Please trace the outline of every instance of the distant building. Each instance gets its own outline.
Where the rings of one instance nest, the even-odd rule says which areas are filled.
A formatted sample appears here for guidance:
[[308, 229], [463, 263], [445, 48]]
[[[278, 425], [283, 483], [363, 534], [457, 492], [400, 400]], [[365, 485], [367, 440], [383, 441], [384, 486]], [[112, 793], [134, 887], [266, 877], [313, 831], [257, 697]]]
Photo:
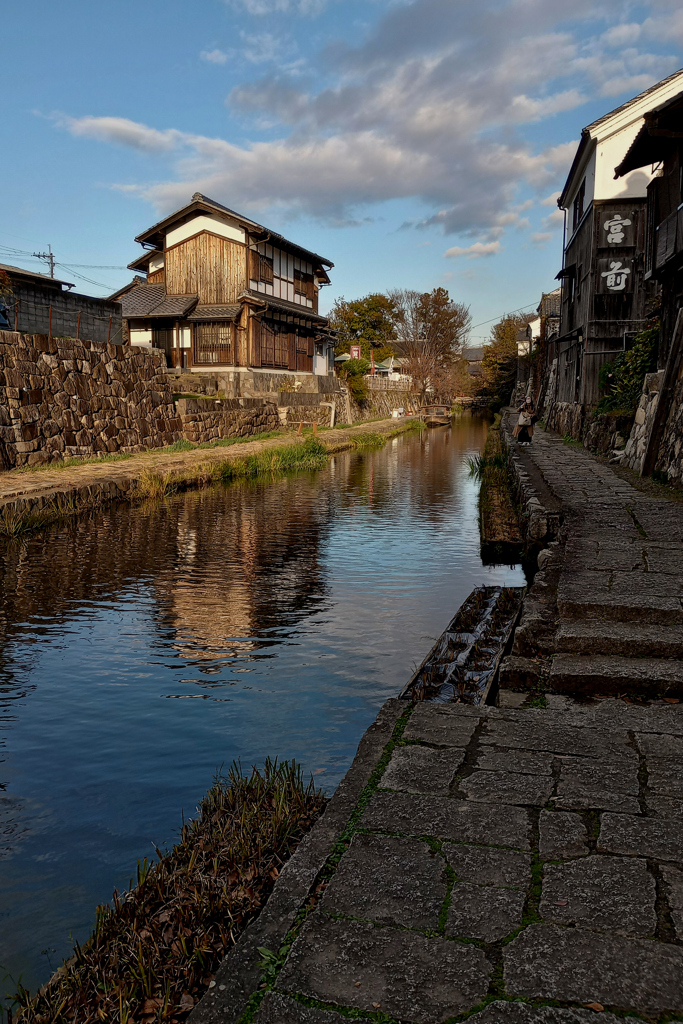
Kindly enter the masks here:
[[147, 250], [128, 266], [146, 277], [137, 277], [113, 297], [120, 299], [133, 345], [155, 346], [165, 351], [168, 365], [195, 371], [243, 370], [326, 375], [333, 373], [334, 350], [328, 320], [318, 313], [318, 290], [328, 283], [332, 262], [306, 249], [246, 217], [196, 192], [189, 203], [135, 238]]
[[109, 341], [122, 345], [122, 317], [121, 304], [111, 299], [98, 298], [71, 291], [72, 283], [9, 265], [0, 264], [0, 275], [9, 282], [9, 289], [0, 301], [0, 328], [19, 331], [23, 333], [75, 337], [97, 342]]
[[614, 180], [614, 168], [639, 133], [645, 113], [680, 92], [683, 87], [683, 71], [678, 72], [584, 128], [578, 148], [558, 204], [565, 213], [565, 237], [563, 267], [557, 277], [562, 280], [561, 325], [556, 349], [557, 401], [593, 407], [599, 399], [599, 371], [604, 362], [612, 360], [643, 325], [647, 300], [655, 291], [655, 284], [645, 272], [645, 229], [647, 188], [654, 174], [653, 166], [643, 165]]
[[482, 361], [484, 354], [484, 346], [463, 349], [462, 354], [462, 358], [466, 361], [469, 374], [474, 377], [480, 377]]

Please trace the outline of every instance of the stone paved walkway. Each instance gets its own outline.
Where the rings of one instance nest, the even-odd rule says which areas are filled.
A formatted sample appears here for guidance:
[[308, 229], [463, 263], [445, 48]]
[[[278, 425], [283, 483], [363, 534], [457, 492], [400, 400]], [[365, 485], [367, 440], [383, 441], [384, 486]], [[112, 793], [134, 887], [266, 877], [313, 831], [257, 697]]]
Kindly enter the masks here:
[[[537, 429], [530, 448], [521, 448], [513, 441], [510, 446], [515, 458], [536, 468], [562, 507], [564, 545], [548, 553], [552, 559], [559, 559], [556, 602], [559, 624], [552, 651], [554, 655], [550, 680], [556, 691], [596, 693], [639, 693], [683, 695], [683, 533], [683, 504], [648, 496], [617, 475], [607, 464], [598, 461], [580, 446], [565, 444], [559, 436]], [[536, 576], [535, 589], [544, 586], [545, 575]]]
[[[246, 991], [237, 999], [240, 949], [250, 950], [249, 932], [220, 969], [210, 992], [194, 1013], [193, 1022], [245, 1020], [260, 1024], [340, 1024], [350, 1016], [366, 1020], [435, 1024], [469, 1017], [475, 1024], [588, 1024], [597, 1018], [605, 1024], [635, 1014], [648, 1020], [683, 1019], [683, 706], [658, 703], [639, 708], [614, 699], [580, 705], [556, 696], [556, 709], [475, 708], [390, 701], [381, 714], [393, 724], [393, 734], [365, 769], [369, 781], [309, 890], [286, 940], [271, 933], [268, 945], [275, 953], [285, 940], [279, 971], [265, 983], [252, 973], [252, 998], [245, 1017]], [[290, 890], [302, 870], [296, 854], [277, 883]], [[326, 829], [326, 813], [317, 829]]]

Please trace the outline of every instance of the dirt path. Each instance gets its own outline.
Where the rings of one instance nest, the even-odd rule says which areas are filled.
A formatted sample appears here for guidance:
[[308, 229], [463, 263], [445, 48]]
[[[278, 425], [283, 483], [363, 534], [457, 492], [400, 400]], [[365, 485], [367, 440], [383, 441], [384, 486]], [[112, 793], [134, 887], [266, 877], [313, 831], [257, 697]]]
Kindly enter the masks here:
[[[310, 431], [302, 438], [292, 431], [268, 439], [240, 441], [234, 444], [176, 452], [151, 450], [119, 461], [90, 462], [74, 466], [0, 473], [0, 510], [38, 511], [58, 499], [63, 502], [75, 501], [85, 505], [126, 496], [135, 483], [149, 473], [165, 476], [171, 474], [190, 479], [196, 470], [198, 484], [204, 478], [211, 467], [271, 449], [290, 445], [311, 436]], [[341, 451], [353, 446], [359, 435], [367, 433], [392, 435], [408, 429], [409, 420], [404, 418], [383, 420], [344, 428], [321, 431], [318, 436], [330, 453]]]

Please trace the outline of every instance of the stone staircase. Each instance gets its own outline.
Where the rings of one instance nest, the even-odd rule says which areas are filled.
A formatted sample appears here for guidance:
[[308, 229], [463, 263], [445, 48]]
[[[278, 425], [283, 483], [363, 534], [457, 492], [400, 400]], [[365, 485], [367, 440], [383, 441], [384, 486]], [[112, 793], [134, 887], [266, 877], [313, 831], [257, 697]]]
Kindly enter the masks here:
[[562, 524], [558, 542], [549, 545], [539, 556], [539, 570], [527, 597], [510, 658], [501, 667], [501, 686], [529, 688], [545, 677], [551, 689], [560, 693], [611, 694], [683, 697], [683, 503], [647, 496], [580, 447], [565, 445], [558, 436], [537, 429], [531, 449], [518, 450], [508, 432], [508, 443], [515, 452], [513, 463], [528, 462], [527, 478], [538, 472], [562, 506]]

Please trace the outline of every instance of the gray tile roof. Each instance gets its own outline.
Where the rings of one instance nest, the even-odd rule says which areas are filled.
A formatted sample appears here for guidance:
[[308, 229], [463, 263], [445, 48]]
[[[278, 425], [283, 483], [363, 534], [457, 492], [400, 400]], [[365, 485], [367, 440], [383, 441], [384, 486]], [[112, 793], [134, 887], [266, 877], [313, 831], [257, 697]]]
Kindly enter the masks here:
[[297, 316], [324, 325], [328, 325], [328, 319], [314, 312], [311, 308], [279, 299], [275, 299], [271, 296], [250, 290], [245, 290], [239, 298], [252, 298], [266, 304], [268, 308]]
[[136, 286], [121, 297], [122, 312], [123, 318], [148, 317], [162, 317], [183, 316], [197, 303], [197, 295], [167, 295], [165, 284], [150, 284], [144, 283]]
[[0, 264], [0, 270], [3, 270], [12, 276], [12, 274], [36, 280], [36, 281], [48, 283], [52, 285], [61, 287], [63, 284], [69, 288], [73, 288], [75, 284], [56, 278], [52, 278], [47, 275], [16, 267], [12, 265]]
[[235, 320], [239, 315], [241, 308], [240, 304], [230, 304], [228, 305], [198, 305], [188, 317], [189, 321], [226, 320]]

